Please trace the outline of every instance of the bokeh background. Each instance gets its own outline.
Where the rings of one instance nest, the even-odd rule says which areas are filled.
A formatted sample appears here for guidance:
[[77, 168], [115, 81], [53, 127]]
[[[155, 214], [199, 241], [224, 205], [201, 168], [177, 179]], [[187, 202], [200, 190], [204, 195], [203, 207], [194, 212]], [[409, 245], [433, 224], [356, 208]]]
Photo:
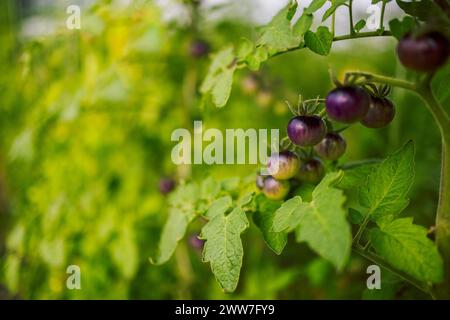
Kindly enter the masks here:
[[[268, 22], [287, 1], [275, 0], [205, 0], [197, 7], [189, 0], [97, 0], [85, 1], [3, 0], [0, 6], [0, 299], [215, 299], [358, 299], [375, 297], [405, 299], [422, 296], [419, 292], [386, 273], [384, 280], [396, 284], [376, 293], [365, 290], [367, 261], [354, 255], [345, 271], [339, 274], [325, 261], [319, 258], [305, 246], [290, 242], [282, 256], [276, 256], [266, 246], [258, 230], [253, 225], [243, 236], [245, 256], [239, 287], [234, 294], [223, 294], [206, 264], [201, 262], [201, 252], [190, 245], [188, 237], [199, 233], [201, 222], [194, 223], [169, 263], [162, 266], [152, 266], [147, 258], [154, 256], [162, 226], [166, 218], [166, 197], [159, 192], [158, 183], [162, 177], [200, 180], [209, 175], [217, 178], [250, 175], [257, 167], [238, 165], [175, 167], [171, 161], [171, 132], [178, 127], [192, 129], [194, 120], [203, 120], [204, 127], [220, 128], [284, 128], [291, 115], [284, 101], [295, 102], [299, 93], [308, 98], [325, 95], [332, 87], [328, 73], [330, 65], [340, 75], [347, 70], [362, 70], [407, 78], [412, 77], [396, 61], [394, 39], [354, 40], [336, 44], [330, 57], [320, 57], [306, 50], [291, 53], [272, 59], [255, 75], [243, 70], [237, 74], [230, 102], [224, 109], [200, 108], [199, 86], [208, 66], [209, 58], [195, 59], [189, 53], [190, 44], [196, 39], [207, 40], [213, 52], [244, 37], [255, 38], [260, 25]], [[416, 143], [416, 182], [411, 193], [412, 202], [405, 212], [427, 227], [433, 225], [437, 197], [440, 153], [439, 135], [419, 98], [395, 89], [391, 96], [397, 107], [397, 115], [390, 127], [371, 131], [357, 124], [344, 133], [349, 147], [343, 161], [384, 157], [411, 139]], [[66, 7], [75, 3], [82, 8], [81, 30], [67, 30]], [[68, 290], [66, 268], [72, 264], [80, 266], [82, 290]], [[348, 28], [345, 10], [338, 9], [338, 33], [345, 33]], [[356, 1], [357, 17], [367, 16], [368, 1]], [[401, 15], [394, 2], [387, 6], [387, 18]], [[245, 85], [249, 77], [256, 77], [258, 86], [253, 92]], [[302, 7], [311, 1], [301, 1]]]

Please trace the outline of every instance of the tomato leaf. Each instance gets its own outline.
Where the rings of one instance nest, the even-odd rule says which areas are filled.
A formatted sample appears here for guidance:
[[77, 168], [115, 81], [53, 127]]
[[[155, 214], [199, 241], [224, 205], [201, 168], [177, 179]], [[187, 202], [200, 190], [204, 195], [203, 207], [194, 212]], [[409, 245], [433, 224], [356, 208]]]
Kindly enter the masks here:
[[185, 184], [177, 188], [169, 197], [169, 216], [163, 228], [158, 248], [158, 252], [156, 258], [150, 258], [151, 263], [159, 265], [168, 261], [173, 254], [179, 242], [184, 236], [188, 225], [196, 216], [196, 204], [198, 197], [198, 188], [196, 184]]
[[213, 218], [217, 215], [223, 214], [231, 207], [232, 203], [232, 198], [229, 196], [223, 196], [213, 202], [205, 214], [205, 215], [208, 219], [212, 219]]
[[308, 203], [302, 203], [301, 197], [296, 196], [284, 202], [280, 208], [276, 210], [273, 222], [273, 232], [289, 232], [294, 230], [298, 225], [303, 217], [303, 216], [308, 209]]
[[305, 10], [304, 13], [307, 14], [311, 14], [319, 10], [327, 1], [328, 0], [313, 0], [310, 4]]
[[332, 3], [331, 7], [326, 11], [322, 18], [322, 22], [328, 19], [338, 8], [339, 7], [345, 4], [349, 0], [334, 0]]
[[313, 22], [313, 15], [311, 14], [306, 14], [304, 13], [299, 19], [293, 27], [293, 31], [294, 35], [299, 36], [303, 36], [310, 28]]
[[443, 262], [434, 243], [427, 237], [427, 232], [426, 228], [412, 224], [413, 218], [402, 218], [397, 220], [383, 219], [379, 224], [379, 228], [372, 229], [369, 234], [371, 243], [377, 254], [382, 257], [393, 266], [407, 273], [420, 281], [437, 283], [443, 279]]
[[425, 0], [409, 2], [400, 0], [396, 0], [398, 6], [406, 13], [412, 16], [414, 16], [423, 21], [435, 20], [444, 21], [448, 21], [449, 19], [441, 8], [433, 1], [429, 0]]
[[207, 75], [200, 88], [200, 91], [204, 94], [211, 94], [214, 105], [219, 108], [225, 106], [230, 95], [235, 67], [233, 63], [235, 58], [233, 51], [233, 48], [229, 47], [219, 52], [214, 56]]
[[272, 20], [268, 25], [264, 27], [260, 38], [257, 44], [261, 46], [266, 46], [269, 50], [270, 55], [298, 46], [302, 41], [301, 37], [294, 34], [290, 24], [290, 22], [287, 18], [288, 6], [279, 12]]
[[203, 252], [203, 262], [210, 262], [212, 271], [219, 283], [225, 292], [233, 292], [236, 288], [238, 283], [243, 256], [243, 251], [242, 242], [239, 235], [248, 228], [249, 223], [245, 214], [241, 208], [237, 207], [228, 215], [222, 214], [218, 214], [203, 227], [200, 238], [206, 240]]
[[287, 234], [283, 232], [274, 232], [272, 228], [274, 217], [274, 213], [279, 206], [279, 202], [267, 199], [264, 195], [260, 194], [256, 199], [257, 203], [257, 211], [253, 215], [253, 220], [260, 230], [267, 245], [277, 254], [281, 254], [284, 248], [287, 243]]
[[387, 158], [367, 177], [366, 181], [361, 187], [359, 191], [361, 205], [368, 209], [369, 213], [375, 221], [382, 217], [390, 214], [395, 215], [401, 212], [408, 205], [409, 201], [407, 195], [414, 181], [414, 146], [411, 140], [401, 149]]
[[390, 30], [394, 37], [400, 40], [405, 34], [409, 32], [414, 28], [415, 24], [413, 17], [405, 16], [401, 22], [399, 19], [394, 19], [389, 22]]
[[312, 51], [320, 55], [324, 55], [324, 56], [328, 55], [331, 49], [333, 40], [333, 36], [327, 27], [322, 26], [317, 29], [315, 33], [311, 31], [306, 32], [305, 37], [305, 45]]
[[343, 191], [334, 187], [342, 179], [343, 171], [330, 173], [326, 176], [322, 180], [313, 191], [311, 202], [302, 202], [301, 198], [297, 196], [285, 202], [282, 206], [275, 214], [273, 225], [273, 231], [290, 231], [295, 229], [297, 233], [297, 240], [300, 242], [306, 242], [310, 247], [324, 258], [332, 263], [338, 270], [342, 269], [347, 261], [350, 254], [351, 244], [351, 233], [349, 224], [346, 219], [346, 211], [344, 208], [345, 197]]
[[354, 28], [356, 32], [358, 32], [362, 30], [366, 25], [366, 21], [362, 19], [360, 20], [355, 24]]

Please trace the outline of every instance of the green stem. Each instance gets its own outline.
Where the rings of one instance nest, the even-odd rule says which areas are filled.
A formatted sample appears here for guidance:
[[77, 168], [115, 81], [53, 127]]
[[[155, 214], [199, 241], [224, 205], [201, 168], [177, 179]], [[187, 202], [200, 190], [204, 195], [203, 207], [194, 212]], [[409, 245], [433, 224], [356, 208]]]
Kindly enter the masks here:
[[426, 81], [418, 91], [434, 118], [439, 127], [442, 139], [441, 171], [439, 199], [436, 216], [436, 242], [439, 250], [443, 258], [444, 263], [445, 277], [444, 282], [437, 287], [439, 297], [446, 299], [450, 299], [450, 120], [448, 115], [433, 95], [430, 84], [430, 81]]
[[367, 83], [377, 83], [386, 84], [395, 87], [397, 87], [412, 91], [417, 92], [418, 88], [418, 86], [414, 83], [400, 79], [395, 78], [386, 76], [378, 75], [362, 72], [349, 72], [351, 73], [347, 73], [347, 75], [354, 75], [359, 76], [364, 78], [364, 82], [360, 84]]
[[350, 28], [350, 33], [351, 35], [355, 34], [354, 26], [353, 21], [353, 0], [350, 0], [349, 2], [348, 9], [349, 7], [349, 12]]
[[387, 2], [386, 1], [382, 1], [382, 5], [380, 21], [379, 29], [383, 30], [384, 28], [384, 22], [385, 10]]
[[359, 244], [361, 237], [367, 226], [370, 221], [370, 218], [372, 213], [370, 212], [368, 212], [366, 216], [360, 226], [354, 238], [353, 237], [353, 242], [355, 245], [359, 245]]
[[322, 98], [315, 98], [317, 99], [312, 99], [304, 100], [303, 103], [306, 104], [318, 102], [316, 103], [322, 103], [326, 102], [326, 99]]
[[[368, 32], [365, 32], [350, 34], [340, 36], [336, 36], [333, 38], [333, 42], [363, 38], [382, 37], [392, 36], [392, 33], [389, 31], [384, 31], [381, 33], [376, 32], [378, 31], [372, 31]], [[299, 50], [305, 48], [304, 44], [303, 43], [299, 46], [295, 47], [289, 49], [285, 51], [278, 52], [272, 55], [271, 57], [275, 57], [283, 54]]]
[[389, 31], [384, 31], [383, 33], [379, 33], [375, 31], [372, 31], [368, 32], [364, 32], [352, 34], [345, 35], [339, 36], [334, 37], [333, 41], [338, 41], [356, 39], [360, 38], [377, 37], [392, 36], [392, 33]]
[[442, 150], [441, 169], [439, 199], [436, 215], [436, 244], [443, 258], [444, 263], [445, 279], [437, 288], [438, 298], [450, 299], [450, 119], [448, 114], [435, 97], [432, 91], [431, 82], [433, 74], [428, 74], [422, 83], [413, 83], [399, 79], [366, 73], [357, 72], [349, 73], [365, 78], [364, 81], [368, 83], [372, 82], [381, 83], [401, 88], [412, 91], [419, 95], [425, 103], [425, 105], [432, 115], [440, 131], [442, 143]]
[[[334, 39], [335, 33], [335, 29], [336, 15], [336, 11], [334, 11], [332, 15], [331, 31], [333, 37]], [[334, 1], [331, 3], [334, 4]]]

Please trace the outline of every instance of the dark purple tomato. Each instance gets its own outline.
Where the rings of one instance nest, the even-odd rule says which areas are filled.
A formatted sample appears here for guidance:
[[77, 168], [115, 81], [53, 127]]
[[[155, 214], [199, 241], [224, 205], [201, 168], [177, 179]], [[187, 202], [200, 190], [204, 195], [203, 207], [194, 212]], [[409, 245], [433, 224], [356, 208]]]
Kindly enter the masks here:
[[171, 178], [161, 178], [159, 182], [159, 189], [160, 193], [164, 195], [169, 193], [174, 189], [176, 185], [175, 181]]
[[291, 141], [295, 144], [301, 146], [314, 146], [322, 140], [326, 133], [326, 126], [322, 118], [318, 116], [312, 115], [314, 116], [297, 116], [291, 119], [288, 124], [287, 129], [287, 133]]
[[326, 99], [326, 108], [328, 116], [333, 120], [344, 123], [353, 123], [362, 119], [366, 114], [369, 108], [370, 102], [370, 97], [362, 87], [339, 87], [329, 93]]
[[290, 185], [288, 181], [284, 180], [277, 180], [274, 178], [270, 176], [268, 176], [264, 181], [264, 185], [263, 192], [266, 197], [273, 200], [281, 200], [285, 198], [288, 193], [290, 189]]
[[312, 158], [302, 163], [298, 172], [297, 177], [302, 181], [312, 183], [317, 183], [321, 180], [324, 175], [325, 170], [323, 164], [320, 160], [316, 158]]
[[209, 45], [206, 41], [202, 40], [196, 40], [192, 42], [190, 46], [189, 51], [192, 57], [196, 58], [200, 58], [204, 57], [209, 54], [210, 49]]
[[391, 101], [387, 98], [371, 97], [371, 103], [368, 111], [366, 115], [361, 121], [363, 125], [369, 128], [380, 128], [385, 126], [389, 124], [393, 119], [395, 115], [395, 107]]
[[275, 153], [271, 155], [268, 161], [268, 168], [269, 172], [275, 179], [282, 180], [286, 180], [291, 178], [295, 176], [298, 170], [300, 165], [300, 161], [296, 154], [290, 151], [283, 151], [279, 153]]
[[203, 249], [204, 244], [204, 240], [199, 239], [198, 236], [199, 235], [193, 234], [191, 236], [190, 234], [188, 241], [190, 246], [194, 249], [200, 250]]
[[319, 144], [314, 147], [315, 150], [319, 156], [326, 160], [336, 160], [342, 156], [345, 152], [346, 148], [346, 142], [342, 136], [338, 133], [328, 133], [325, 137]]
[[259, 174], [258, 174], [256, 178], [256, 185], [258, 189], [262, 190], [264, 187], [264, 183], [265, 177]]
[[438, 32], [431, 32], [415, 37], [409, 33], [399, 41], [397, 48], [397, 53], [400, 61], [406, 68], [423, 72], [431, 72], [436, 70], [443, 65], [447, 61], [449, 54], [449, 42], [447, 37]]

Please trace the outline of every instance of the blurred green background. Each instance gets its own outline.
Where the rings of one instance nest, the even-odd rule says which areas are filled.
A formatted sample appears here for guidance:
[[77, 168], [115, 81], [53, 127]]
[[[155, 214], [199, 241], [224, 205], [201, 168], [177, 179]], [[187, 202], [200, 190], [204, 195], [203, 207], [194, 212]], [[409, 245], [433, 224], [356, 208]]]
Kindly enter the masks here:
[[[229, 104], [223, 109], [206, 108], [201, 111], [198, 87], [205, 74], [209, 59], [194, 59], [189, 53], [189, 45], [196, 39], [205, 39], [215, 51], [244, 37], [255, 38], [255, 23], [231, 14], [234, 1], [223, 1], [215, 5], [197, 7], [190, 1], [172, 1], [164, 6], [154, 1], [71, 1], [82, 6], [81, 30], [68, 30], [65, 26], [67, 3], [5, 0], [0, 5], [0, 299], [176, 299], [180, 298], [223, 299], [349, 299], [372, 298], [374, 293], [366, 291], [366, 268], [370, 263], [354, 255], [346, 270], [339, 274], [326, 262], [311, 252], [307, 246], [291, 243], [279, 258], [269, 250], [256, 227], [252, 227], [243, 237], [245, 256], [239, 287], [235, 293], [227, 295], [222, 293], [207, 265], [201, 262], [201, 252], [184, 240], [169, 263], [163, 266], [152, 266], [147, 258], [154, 255], [162, 226], [166, 218], [166, 197], [159, 193], [158, 184], [162, 177], [200, 180], [209, 175], [215, 177], [248, 176], [257, 167], [237, 165], [176, 167], [171, 162], [171, 132], [178, 127], [192, 129], [194, 120], [202, 120], [205, 128], [280, 128], [283, 132], [291, 114], [283, 101], [295, 102], [299, 93], [308, 98], [325, 95], [332, 86], [327, 71], [331, 65], [340, 75], [346, 70], [362, 70], [407, 78], [411, 76], [395, 60], [395, 39], [376, 40], [356, 40], [337, 45], [329, 57], [324, 58], [305, 50], [284, 55], [271, 60], [257, 73], [258, 87], [255, 92], [248, 92], [245, 83], [250, 74], [246, 71], [238, 72]], [[344, 132], [349, 146], [344, 161], [384, 157], [411, 139], [416, 143], [416, 181], [410, 206], [405, 212], [427, 227], [433, 224], [437, 197], [440, 151], [439, 137], [431, 118], [417, 97], [395, 89], [391, 96], [397, 105], [397, 115], [393, 123], [385, 129], [369, 130], [357, 125]], [[385, 280], [393, 284], [376, 293], [383, 298], [402, 298], [422, 297], [420, 292], [387, 274]], [[81, 267], [81, 290], [68, 290], [66, 269], [71, 263]], [[188, 236], [198, 234], [202, 222], [197, 222], [190, 227]], [[168, 6], [176, 6], [175, 19], [166, 19]]]

